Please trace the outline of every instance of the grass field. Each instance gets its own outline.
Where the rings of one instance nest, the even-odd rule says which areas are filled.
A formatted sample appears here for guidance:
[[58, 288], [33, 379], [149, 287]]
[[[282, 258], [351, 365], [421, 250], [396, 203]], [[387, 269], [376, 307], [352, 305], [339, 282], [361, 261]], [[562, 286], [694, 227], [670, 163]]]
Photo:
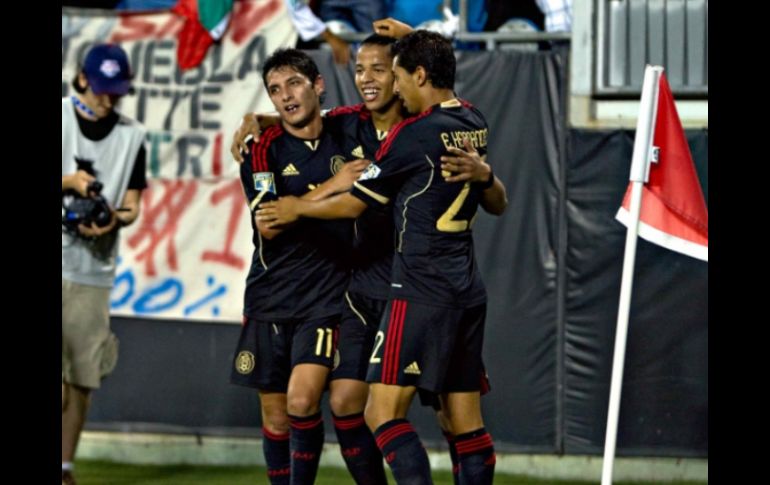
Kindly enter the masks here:
[[[167, 466], [133, 465], [100, 461], [78, 460], [76, 464], [76, 477], [79, 485], [236, 485], [268, 484], [264, 467], [208, 466]], [[595, 482], [548, 480], [509, 475], [495, 474], [495, 485], [583, 485]], [[355, 485], [346, 470], [337, 468], [322, 468], [316, 481], [316, 485]], [[690, 481], [664, 482], [638, 482], [615, 482], [615, 485], [650, 485], [654, 483], [665, 483], [669, 485], [706, 485], [708, 482]], [[435, 485], [453, 485], [451, 473], [444, 471], [433, 472]]]

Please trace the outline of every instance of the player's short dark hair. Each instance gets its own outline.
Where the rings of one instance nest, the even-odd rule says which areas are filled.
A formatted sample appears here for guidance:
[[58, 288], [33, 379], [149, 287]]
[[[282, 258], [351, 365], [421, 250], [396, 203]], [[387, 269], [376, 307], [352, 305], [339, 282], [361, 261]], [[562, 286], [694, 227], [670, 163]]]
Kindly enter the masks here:
[[369, 45], [373, 45], [389, 47], [392, 55], [392, 46], [396, 43], [396, 39], [392, 37], [385, 36], [378, 34], [374, 33], [369, 36], [362, 41], [360, 46]]
[[419, 65], [423, 67], [434, 88], [445, 89], [453, 89], [456, 69], [456, 61], [453, 48], [450, 41], [438, 33], [420, 29], [406, 35], [393, 46], [393, 55], [398, 57], [397, 64], [408, 72], [413, 73]]
[[289, 48], [276, 50], [265, 62], [263, 66], [262, 73], [263, 83], [267, 88], [267, 75], [271, 70], [283, 67], [290, 67], [308, 78], [313, 84], [319, 75], [319, 71], [317, 66], [310, 56], [304, 52], [297, 49]]

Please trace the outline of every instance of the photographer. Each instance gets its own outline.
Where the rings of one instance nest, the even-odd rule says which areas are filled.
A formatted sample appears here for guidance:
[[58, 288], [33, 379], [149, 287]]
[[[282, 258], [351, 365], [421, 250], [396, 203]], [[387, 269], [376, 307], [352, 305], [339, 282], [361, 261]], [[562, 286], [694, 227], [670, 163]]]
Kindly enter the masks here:
[[119, 228], [131, 224], [139, 215], [141, 189], [146, 188], [145, 169], [144, 128], [137, 122], [118, 113], [113, 109], [120, 98], [131, 90], [132, 76], [125, 51], [115, 44], [98, 44], [91, 48], [73, 82], [75, 94], [62, 99], [62, 431], [62, 484], [73, 484], [72, 463], [90, 402], [91, 390], [99, 388], [102, 378], [112, 371], [117, 359], [117, 340], [110, 330], [109, 320], [110, 290], [115, 276]]

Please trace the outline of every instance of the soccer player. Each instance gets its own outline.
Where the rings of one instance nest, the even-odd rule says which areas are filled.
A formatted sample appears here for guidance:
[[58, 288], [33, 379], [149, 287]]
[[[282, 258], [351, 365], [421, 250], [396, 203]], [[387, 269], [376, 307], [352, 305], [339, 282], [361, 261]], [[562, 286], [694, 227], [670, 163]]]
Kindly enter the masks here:
[[[385, 483], [381, 455], [370, 432], [365, 426], [363, 414], [368, 392], [365, 376], [378, 325], [387, 302], [392, 262], [394, 233], [391, 206], [380, 208], [368, 208], [355, 222], [355, 261], [351, 281], [346, 293], [338, 345], [340, 356], [339, 366], [331, 372], [330, 401], [337, 435], [346, 464], [357, 483]], [[391, 46], [396, 41], [391, 37], [372, 35], [363, 41], [356, 57], [355, 83], [364, 103], [334, 109], [327, 115], [341, 122], [343, 143], [346, 155], [354, 157], [372, 159], [391, 127], [403, 119], [402, 103], [393, 90], [393, 79]], [[489, 179], [489, 167], [474, 153], [452, 148], [453, 156], [445, 157], [460, 174], [450, 177], [463, 182], [470, 179], [485, 180]], [[236, 161], [243, 162], [241, 153], [248, 150], [243, 140], [249, 135], [259, 139], [261, 129], [271, 126], [278, 121], [274, 115], [247, 114], [243, 119], [240, 127], [234, 135], [231, 151]], [[459, 470], [448, 422], [438, 413], [442, 429], [449, 445], [455, 476]]]
[[[343, 257], [348, 252], [340, 249], [350, 239], [350, 224], [344, 222], [304, 221], [292, 226], [272, 229], [252, 218], [255, 250], [246, 284], [244, 303], [244, 323], [237, 348], [231, 378], [233, 383], [258, 388], [260, 398], [264, 437], [263, 446], [271, 483], [313, 484], [324, 439], [323, 425], [319, 402], [335, 358], [335, 338], [342, 308], [343, 291], [347, 284], [349, 269]], [[263, 68], [263, 80], [272, 101], [281, 118], [281, 124], [271, 127], [251, 150], [251, 160], [241, 165], [241, 178], [250, 209], [255, 210], [259, 202], [280, 195], [294, 195], [311, 199], [347, 189], [358, 176], [363, 164], [359, 162], [344, 163], [344, 155], [321, 117], [320, 98], [324, 85], [315, 63], [303, 52], [293, 49], [276, 50], [266, 61]]]
[[460, 480], [466, 483], [491, 483], [495, 463], [493, 443], [484, 426], [480, 410], [481, 354], [487, 294], [475, 263], [471, 227], [478, 205], [493, 214], [502, 214], [507, 204], [504, 186], [491, 172], [484, 183], [448, 183], [444, 177], [453, 178], [453, 163], [439, 163], [446, 150], [470, 144], [481, 153], [486, 151], [488, 129], [482, 115], [471, 105], [454, 97], [455, 58], [450, 42], [433, 32], [417, 31], [407, 35], [395, 45], [393, 66], [396, 87], [406, 108], [413, 116], [393, 127], [375, 156], [375, 162], [354, 185], [353, 191], [313, 202], [290, 197], [261, 204], [257, 219], [268, 226], [290, 223], [300, 217], [330, 218], [358, 217], [368, 207], [394, 206], [393, 216], [397, 233], [389, 301], [378, 333], [367, 377], [371, 385], [365, 418], [398, 483], [431, 483], [428, 457], [406, 415], [415, 393], [439, 395], [443, 409], [451, 425], [460, 462]]

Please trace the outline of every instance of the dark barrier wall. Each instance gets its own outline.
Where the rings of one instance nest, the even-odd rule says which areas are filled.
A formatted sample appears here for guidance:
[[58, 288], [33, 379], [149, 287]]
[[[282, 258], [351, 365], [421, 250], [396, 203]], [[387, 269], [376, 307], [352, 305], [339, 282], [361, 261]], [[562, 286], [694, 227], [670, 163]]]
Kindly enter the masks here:
[[[708, 264], [640, 240], [637, 249], [617, 447], [627, 454], [669, 453], [673, 455], [706, 455], [708, 451]], [[617, 312], [626, 230], [613, 219], [627, 185], [634, 135], [628, 131], [607, 133], [572, 131], [567, 180], [567, 214], [568, 226], [566, 323], [565, 334], [565, 453], [601, 453], [603, 447]], [[706, 131], [690, 133], [688, 137], [706, 198], [708, 194], [707, 172], [708, 164]]]
[[[457, 92], [480, 108], [490, 124], [490, 162], [506, 186], [511, 205], [500, 219], [482, 213], [474, 226], [477, 257], [490, 294], [484, 357], [492, 380], [492, 392], [483, 399], [486, 424], [501, 451], [540, 453], [600, 454], [603, 444], [625, 229], [613, 219], [627, 184], [633, 140], [631, 133], [566, 130], [564, 124], [564, 57], [556, 52], [462, 52], [458, 59]], [[618, 455], [679, 456], [708, 456], [708, 327], [708, 264], [639, 241], [619, 435]], [[115, 318], [112, 323], [122, 343], [119, 366], [96, 395], [90, 417], [90, 428], [153, 429], [256, 435], [259, 425], [259, 403], [254, 392], [227, 384], [239, 326]], [[327, 106], [359, 102], [352, 83], [352, 70], [334, 67], [327, 51], [312, 52], [327, 82]], [[410, 415], [427, 443], [440, 445], [442, 441], [431, 410], [414, 406]], [[707, 132], [693, 132], [688, 136], [707, 197]], [[327, 439], [335, 439], [328, 419]]]

